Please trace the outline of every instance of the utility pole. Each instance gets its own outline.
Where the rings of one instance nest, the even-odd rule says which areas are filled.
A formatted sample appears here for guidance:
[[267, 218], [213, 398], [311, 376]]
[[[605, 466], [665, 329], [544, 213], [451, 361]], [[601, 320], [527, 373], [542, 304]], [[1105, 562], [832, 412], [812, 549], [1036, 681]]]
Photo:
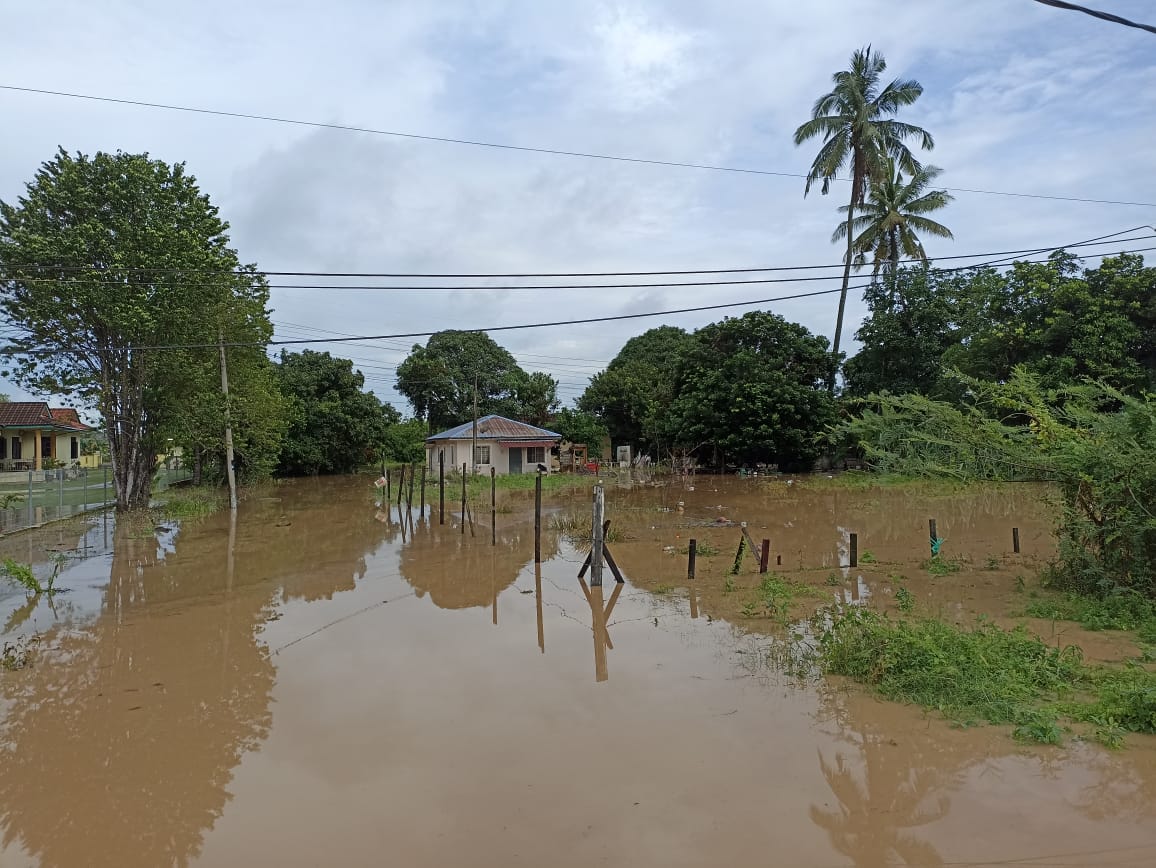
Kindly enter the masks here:
[[475, 371], [474, 394], [474, 405], [472, 437], [471, 475], [475, 475], [477, 468], [477, 446], [478, 424], [478, 375]]
[[221, 369], [221, 381], [225, 404], [224, 409], [225, 430], [224, 435], [226, 458], [226, 471], [230, 497], [230, 508], [235, 511], [237, 507], [236, 479], [234, 469], [234, 459], [233, 436], [231, 422], [229, 390], [226, 354], [223, 336], [223, 329], [219, 329], [219, 346]]

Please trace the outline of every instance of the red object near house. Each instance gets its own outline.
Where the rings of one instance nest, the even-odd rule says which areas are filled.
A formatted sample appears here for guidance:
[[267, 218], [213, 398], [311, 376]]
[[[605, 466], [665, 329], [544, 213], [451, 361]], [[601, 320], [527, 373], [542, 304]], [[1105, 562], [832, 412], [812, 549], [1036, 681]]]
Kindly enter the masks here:
[[589, 462], [585, 465], [587, 470], [592, 473], [597, 474], [599, 470], [599, 465], [597, 461], [593, 462]]

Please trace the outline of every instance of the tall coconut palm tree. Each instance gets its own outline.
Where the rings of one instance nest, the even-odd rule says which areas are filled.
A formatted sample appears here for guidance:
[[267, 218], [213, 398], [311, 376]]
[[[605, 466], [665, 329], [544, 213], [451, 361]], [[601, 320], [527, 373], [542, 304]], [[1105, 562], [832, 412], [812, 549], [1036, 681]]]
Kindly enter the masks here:
[[[831, 182], [845, 169], [850, 174], [851, 189], [847, 211], [847, 252], [832, 352], [838, 356], [852, 261], [855, 209], [863, 203], [870, 183], [884, 180], [890, 173], [890, 161], [912, 176], [922, 167], [905, 142], [915, 137], [926, 151], [934, 147], [933, 136], [919, 127], [893, 119], [900, 108], [914, 104], [924, 89], [917, 81], [897, 79], [882, 87], [881, 78], [886, 69], [886, 60], [868, 46], [853, 53], [849, 69], [833, 74], [834, 89], [816, 100], [812, 112], [812, 118], [795, 131], [794, 140], [797, 146], [813, 138], [822, 138], [823, 143], [806, 178], [805, 196], [818, 181], [825, 196], [829, 191]], [[828, 388], [834, 389], [833, 375]]]
[[[881, 270], [893, 275], [898, 269], [901, 256], [926, 262], [927, 256], [917, 233], [952, 239], [953, 235], [950, 229], [924, 215], [943, 208], [954, 198], [944, 190], [927, 190], [928, 186], [943, 172], [938, 167], [926, 166], [917, 171], [905, 184], [902, 172], [891, 161], [888, 177], [884, 181], [872, 184], [862, 211], [853, 218], [853, 231], [858, 233], [851, 246], [855, 253], [854, 266], [861, 269], [868, 254], [873, 255], [873, 274], [877, 277]], [[838, 243], [848, 237], [848, 223], [840, 222], [832, 236], [832, 243]], [[850, 206], [841, 206], [838, 211], [847, 213]]]

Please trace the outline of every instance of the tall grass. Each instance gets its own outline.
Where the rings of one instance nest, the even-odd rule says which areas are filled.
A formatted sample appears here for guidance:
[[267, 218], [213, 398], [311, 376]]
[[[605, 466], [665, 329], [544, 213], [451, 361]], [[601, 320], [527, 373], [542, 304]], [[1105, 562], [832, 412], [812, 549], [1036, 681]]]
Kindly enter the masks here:
[[1156, 733], [1156, 674], [1136, 664], [1115, 668], [1086, 665], [1077, 647], [1054, 648], [1023, 628], [1004, 630], [984, 620], [968, 629], [931, 619], [891, 619], [874, 612], [857, 608], [834, 611], [820, 636], [816, 655], [823, 671], [849, 677], [871, 687], [887, 698], [938, 710], [950, 719], [963, 723], [984, 722], [1014, 725], [1016, 738], [1052, 743], [1062, 740], [1061, 721], [1091, 724], [1094, 738], [1117, 747], [1124, 732]]

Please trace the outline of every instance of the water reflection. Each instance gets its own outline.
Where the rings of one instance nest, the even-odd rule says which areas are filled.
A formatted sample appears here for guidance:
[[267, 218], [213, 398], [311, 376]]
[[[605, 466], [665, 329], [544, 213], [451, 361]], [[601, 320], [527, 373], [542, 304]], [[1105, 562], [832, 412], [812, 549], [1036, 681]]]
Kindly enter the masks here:
[[[225, 811], [234, 767], [266, 738], [272, 721], [271, 697], [276, 673], [259, 633], [281, 598], [326, 599], [366, 574], [366, 559], [390, 534], [365, 514], [364, 503], [349, 502], [347, 483], [336, 498], [332, 485], [303, 483], [294, 495], [290, 518], [278, 496], [246, 502], [236, 522], [226, 512], [184, 529], [124, 525], [113, 530], [111, 559], [93, 559], [73, 569], [89, 569], [103, 562], [107, 571], [98, 611], [62, 621], [45, 631], [34, 665], [0, 678], [0, 817], [3, 847], [25, 851], [40, 866], [186, 865], [200, 853], [203, 835]], [[14, 607], [7, 621], [22, 619], [26, 605]], [[61, 583], [68, 586], [72, 570], [61, 575]], [[80, 585], [67, 597], [83, 597]]]

